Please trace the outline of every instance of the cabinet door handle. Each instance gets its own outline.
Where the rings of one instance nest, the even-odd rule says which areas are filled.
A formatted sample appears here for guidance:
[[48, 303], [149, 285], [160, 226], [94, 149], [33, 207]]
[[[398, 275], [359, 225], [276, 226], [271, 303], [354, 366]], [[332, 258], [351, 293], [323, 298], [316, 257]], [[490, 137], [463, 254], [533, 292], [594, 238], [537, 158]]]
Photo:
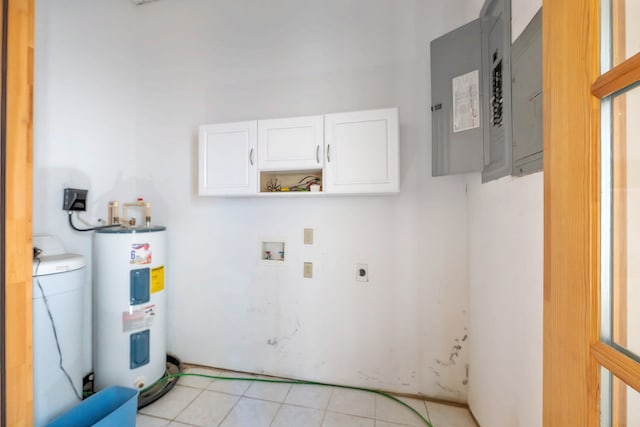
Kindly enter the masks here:
[[330, 145], [331, 144], [327, 145], [327, 162], [330, 162], [331, 161], [330, 154]]
[[252, 167], [254, 164], [253, 156], [254, 150], [254, 148], [251, 148], [249, 155], [249, 160]]
[[317, 145], [316, 150], [316, 161], [319, 165], [320, 162], [319, 157], [319, 145]]

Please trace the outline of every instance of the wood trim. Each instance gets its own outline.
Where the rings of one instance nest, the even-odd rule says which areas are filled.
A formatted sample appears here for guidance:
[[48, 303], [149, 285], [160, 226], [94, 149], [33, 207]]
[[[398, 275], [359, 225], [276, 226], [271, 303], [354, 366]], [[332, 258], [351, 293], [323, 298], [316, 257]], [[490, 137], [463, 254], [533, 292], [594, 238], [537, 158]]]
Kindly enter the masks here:
[[612, 9], [611, 13], [612, 21], [612, 62], [614, 66], [623, 62], [626, 58], [626, 0], [612, 0]]
[[[613, 129], [613, 242], [611, 258], [613, 263], [612, 268], [613, 284], [613, 341], [623, 346], [627, 346], [627, 278], [628, 274], [627, 253], [627, 120], [626, 96], [619, 96], [614, 100], [612, 121]], [[622, 62], [627, 58], [626, 47], [626, 0], [613, 0], [611, 14], [612, 26], [612, 60], [614, 65]], [[617, 426], [627, 425], [627, 386], [619, 381], [612, 383], [611, 411], [612, 425]]]
[[601, 342], [596, 342], [591, 347], [592, 354], [598, 363], [607, 369], [615, 376], [640, 393], [640, 363], [629, 357], [617, 350]]
[[628, 86], [640, 81], [640, 53], [638, 53], [616, 66], [606, 73], [597, 78], [593, 84], [591, 90], [592, 94], [599, 98], [603, 98]]
[[4, 332], [6, 343], [6, 397], [6, 421], [9, 426], [33, 426], [32, 320], [32, 179], [33, 53], [34, 0], [10, 0], [8, 11], [7, 46], [6, 173], [5, 263], [6, 267], [5, 278], [6, 299], [5, 303], [6, 327]]
[[[6, 79], [6, 74], [4, 66], [6, 62], [6, 10], [8, 6], [8, 0], [2, 0], [0, 3], [0, 171], [6, 170], [6, 140], [5, 125], [6, 117], [5, 113], [6, 109], [6, 99], [5, 95]], [[0, 281], [0, 331], [4, 331], [6, 323], [5, 310], [5, 261], [4, 257], [5, 249], [5, 208], [6, 176], [0, 172]], [[6, 367], [6, 342], [4, 334], [0, 338], [0, 426], [6, 426], [6, 402], [4, 398], [6, 394], [6, 377], [5, 373]]]
[[[627, 149], [626, 114], [626, 96], [616, 97], [613, 104], [614, 113], [612, 118], [613, 132], [613, 227], [612, 231], [613, 243], [612, 250], [613, 302], [613, 341], [622, 346], [626, 346], [628, 330], [627, 319], [627, 278], [628, 274], [627, 253], [627, 166], [626, 157]], [[626, 60], [626, 0], [612, 0], [612, 64], [618, 64]], [[612, 384], [612, 426], [622, 426], [627, 424], [627, 390], [626, 385], [619, 381]]]
[[592, 83], [598, 75], [599, 53], [599, 6], [596, 0], [543, 0], [543, 65], [544, 165], [544, 276], [543, 425], [547, 427], [583, 426], [590, 427], [599, 425], [599, 368], [590, 352], [590, 345], [598, 340], [599, 210], [599, 152], [598, 147], [599, 101], [590, 95]]
[[[613, 146], [613, 190], [612, 199], [613, 203], [612, 246], [612, 301], [613, 309], [612, 324], [613, 328], [612, 335], [613, 341], [623, 347], [627, 347], [628, 327], [628, 258], [627, 195], [627, 175], [626, 100], [624, 94], [614, 99], [613, 110], [619, 114], [613, 114], [612, 126]], [[626, 425], [627, 408], [626, 401], [626, 385], [617, 382], [612, 391], [613, 417], [612, 425]]]

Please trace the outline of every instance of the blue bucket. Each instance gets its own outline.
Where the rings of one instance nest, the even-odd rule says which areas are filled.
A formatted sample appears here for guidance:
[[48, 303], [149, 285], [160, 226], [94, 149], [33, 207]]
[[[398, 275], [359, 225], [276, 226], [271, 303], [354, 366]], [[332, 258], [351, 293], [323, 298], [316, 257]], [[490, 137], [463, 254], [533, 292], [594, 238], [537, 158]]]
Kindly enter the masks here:
[[100, 427], [135, 427], [136, 416], [138, 404], [138, 390], [119, 386], [111, 386], [100, 391], [86, 399], [65, 413], [56, 418], [49, 423], [46, 427], [87, 427], [91, 426]]

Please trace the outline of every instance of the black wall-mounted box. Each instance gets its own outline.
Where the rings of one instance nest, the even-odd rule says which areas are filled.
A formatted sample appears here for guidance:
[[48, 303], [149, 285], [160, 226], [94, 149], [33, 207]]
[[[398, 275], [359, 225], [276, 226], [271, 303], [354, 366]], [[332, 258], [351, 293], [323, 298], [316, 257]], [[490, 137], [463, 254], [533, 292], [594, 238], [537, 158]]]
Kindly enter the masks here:
[[86, 211], [86, 203], [88, 191], [83, 189], [66, 188], [64, 189], [63, 206], [63, 210], [68, 211]]

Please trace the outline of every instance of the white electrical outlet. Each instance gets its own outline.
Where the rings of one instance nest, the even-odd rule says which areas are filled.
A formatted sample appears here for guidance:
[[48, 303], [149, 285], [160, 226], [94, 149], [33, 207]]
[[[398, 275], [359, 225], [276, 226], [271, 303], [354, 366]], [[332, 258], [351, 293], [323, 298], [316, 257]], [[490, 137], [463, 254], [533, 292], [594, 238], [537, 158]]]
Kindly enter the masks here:
[[357, 264], [356, 265], [356, 275], [355, 277], [356, 281], [367, 282], [368, 282], [368, 264], [365, 264], [359, 263]]

